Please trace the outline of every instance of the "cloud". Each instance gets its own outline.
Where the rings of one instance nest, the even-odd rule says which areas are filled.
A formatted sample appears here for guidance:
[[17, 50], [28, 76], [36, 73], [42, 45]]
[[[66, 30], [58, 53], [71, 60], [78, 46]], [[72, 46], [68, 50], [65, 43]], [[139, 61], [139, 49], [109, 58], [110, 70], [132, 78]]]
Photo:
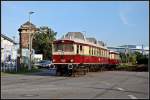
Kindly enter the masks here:
[[119, 11], [119, 15], [120, 19], [124, 25], [131, 26], [136, 26], [132, 23], [131, 22], [131, 17], [133, 16], [134, 10], [132, 6], [131, 5], [129, 6], [120, 6]]
[[120, 18], [123, 23], [123, 24], [128, 25], [129, 25], [129, 23], [126, 16], [122, 13], [120, 12], [119, 14]]

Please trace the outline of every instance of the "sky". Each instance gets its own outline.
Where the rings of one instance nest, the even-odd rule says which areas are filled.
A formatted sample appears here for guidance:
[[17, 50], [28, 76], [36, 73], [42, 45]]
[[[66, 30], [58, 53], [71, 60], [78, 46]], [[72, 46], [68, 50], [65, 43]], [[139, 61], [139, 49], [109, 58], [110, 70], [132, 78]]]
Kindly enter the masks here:
[[47, 26], [53, 29], [57, 34], [56, 38], [58, 39], [64, 35], [68, 32], [81, 32], [87, 37], [93, 37], [97, 39], [98, 40], [104, 41], [107, 45], [108, 46], [117, 46], [129, 44], [132, 45], [144, 45], [149, 46], [149, 8], [148, 1], [2, 1], [1, 4], [1, 33], [6, 35], [11, 38], [15, 36], [18, 41], [19, 39], [19, 34], [18, 30], [20, 26], [29, 20], [29, 12], [31, 11], [36, 12], [31, 15], [31, 22], [38, 27], [43, 26]]

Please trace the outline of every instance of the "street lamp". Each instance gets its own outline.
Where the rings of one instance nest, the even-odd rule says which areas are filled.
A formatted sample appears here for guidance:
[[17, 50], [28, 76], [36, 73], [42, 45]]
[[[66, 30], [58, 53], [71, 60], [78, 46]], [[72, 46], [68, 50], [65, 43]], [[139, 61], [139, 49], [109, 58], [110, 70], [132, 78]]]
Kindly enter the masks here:
[[31, 14], [35, 13], [31, 11], [30, 13], [29, 11], [29, 61], [28, 65], [29, 63], [28, 70], [31, 70], [31, 47], [32, 49], [31, 44], [31, 33], [32, 35], [31, 30], [31, 19], [30, 18]]
[[81, 31], [84, 32], [84, 38], [86, 41], [86, 31]]

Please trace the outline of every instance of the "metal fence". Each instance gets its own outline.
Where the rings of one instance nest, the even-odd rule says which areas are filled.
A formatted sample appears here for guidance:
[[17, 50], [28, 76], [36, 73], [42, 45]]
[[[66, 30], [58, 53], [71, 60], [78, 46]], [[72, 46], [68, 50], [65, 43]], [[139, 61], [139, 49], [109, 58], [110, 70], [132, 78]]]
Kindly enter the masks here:
[[7, 72], [5, 71], [10, 72], [16, 72], [17, 70], [17, 60], [12, 61], [14, 60], [10, 61], [7, 61], [1, 62], [1, 71], [3, 72]]
[[1, 49], [1, 71], [4, 72], [8, 71], [10, 72], [14, 71], [12, 72], [17, 71], [17, 48], [16, 50], [15, 46], [7, 46], [9, 45], [5, 46], [3, 47], [5, 48]]

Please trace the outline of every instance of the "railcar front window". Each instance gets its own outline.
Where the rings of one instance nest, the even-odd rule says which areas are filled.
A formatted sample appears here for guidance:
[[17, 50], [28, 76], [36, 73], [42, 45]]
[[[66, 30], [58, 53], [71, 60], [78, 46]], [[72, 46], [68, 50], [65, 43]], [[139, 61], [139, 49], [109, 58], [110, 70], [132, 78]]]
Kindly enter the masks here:
[[73, 52], [74, 48], [73, 49], [73, 44], [55, 44], [54, 47], [54, 52], [62, 51], [67, 52]]
[[73, 44], [64, 44], [64, 51], [67, 52], [72, 52], [73, 50]]
[[60, 44], [54, 44], [54, 51], [57, 52], [61, 50], [62, 52], [63, 50], [63, 46]]

